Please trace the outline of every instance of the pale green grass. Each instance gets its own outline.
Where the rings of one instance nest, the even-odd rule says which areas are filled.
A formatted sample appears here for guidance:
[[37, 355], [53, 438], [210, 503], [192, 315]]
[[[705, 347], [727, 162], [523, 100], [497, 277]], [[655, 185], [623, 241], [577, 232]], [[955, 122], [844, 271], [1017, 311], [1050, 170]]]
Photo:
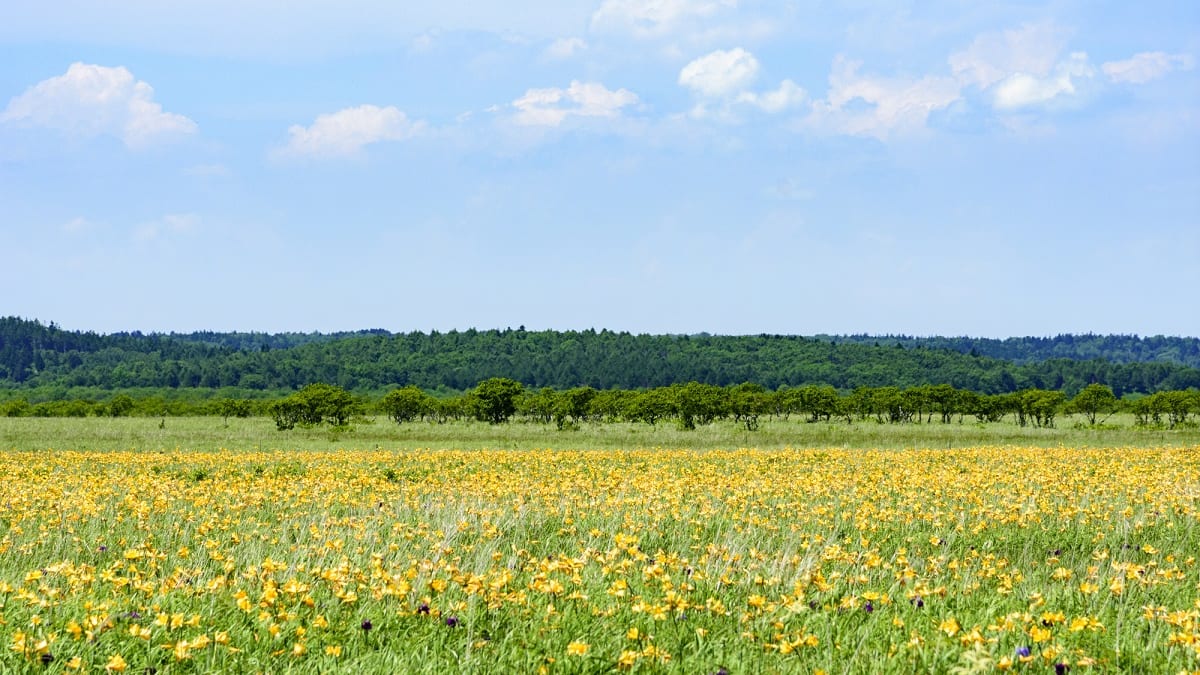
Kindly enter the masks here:
[[986, 445], [1060, 447], [1185, 446], [1200, 444], [1200, 429], [1156, 430], [1134, 428], [1131, 416], [1116, 416], [1102, 429], [1076, 428], [1080, 419], [1060, 418], [1057, 428], [1020, 427], [1009, 422], [980, 425], [972, 422], [892, 425], [872, 422], [810, 424], [799, 420], [764, 420], [757, 431], [748, 431], [734, 422], [720, 422], [683, 432], [667, 421], [654, 427], [643, 424], [584, 424], [577, 430], [558, 431], [554, 426], [516, 422], [497, 426], [478, 422], [396, 424], [382, 416], [360, 418], [345, 432], [332, 431], [326, 427], [279, 432], [268, 418], [230, 419], [227, 427], [219, 417], [149, 418], [0, 418], [0, 449], [68, 448], [161, 450], [165, 449], [274, 448], [328, 449], [351, 448], [418, 448], [597, 449], [671, 447], [701, 449], [752, 447], [765, 449], [795, 447], [860, 448], [959, 448]]

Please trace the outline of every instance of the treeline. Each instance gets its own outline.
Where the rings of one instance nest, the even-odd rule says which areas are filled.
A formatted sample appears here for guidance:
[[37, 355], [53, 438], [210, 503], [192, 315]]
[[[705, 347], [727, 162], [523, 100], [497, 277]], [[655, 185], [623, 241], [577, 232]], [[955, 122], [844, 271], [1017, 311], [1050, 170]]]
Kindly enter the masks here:
[[861, 387], [911, 387], [942, 384], [983, 394], [1011, 393], [1027, 389], [1057, 390], [1072, 396], [1093, 382], [1110, 386], [1116, 395], [1200, 388], [1200, 369], [1166, 361], [1117, 363], [1112, 361], [1057, 359], [1020, 364], [951, 349], [811, 338], [788, 336], [636, 335], [606, 331], [477, 330], [398, 334], [373, 330], [327, 339], [315, 334], [295, 334], [273, 341], [261, 334], [194, 333], [188, 336], [79, 333], [20, 319], [0, 319], [0, 388], [37, 391], [89, 388], [109, 391], [142, 388], [170, 390], [235, 388], [256, 392], [293, 391], [311, 382], [324, 382], [357, 392], [379, 394], [393, 387], [411, 385], [428, 390], [463, 391], [488, 378], [507, 377], [533, 388], [649, 389], [690, 382], [722, 387], [751, 381], [769, 390], [820, 383], [846, 392]]
[[586, 423], [634, 422], [652, 425], [671, 422], [684, 429], [730, 420], [754, 431], [763, 418], [827, 423], [872, 421], [882, 424], [989, 424], [1008, 420], [1020, 426], [1053, 427], [1061, 415], [1080, 415], [1088, 426], [1103, 425], [1113, 413], [1132, 413], [1136, 426], [1171, 429], [1192, 425], [1200, 411], [1200, 391], [1168, 391], [1121, 400], [1106, 385], [1090, 384], [1071, 398], [1061, 391], [1030, 389], [1004, 394], [984, 394], [942, 385], [860, 387], [845, 393], [827, 385], [785, 386], [773, 391], [751, 382], [722, 387], [694, 382], [641, 390], [598, 390], [588, 386], [566, 389], [528, 388], [509, 378], [491, 378], [457, 396], [436, 397], [412, 385], [391, 390], [380, 398], [357, 396], [336, 385], [314, 384], [281, 398], [256, 400], [223, 397], [206, 400], [175, 400], [119, 394], [103, 401], [75, 400], [34, 403], [19, 398], [0, 404], [0, 414], [11, 417], [38, 416], [46, 417], [218, 415], [224, 417], [271, 416], [280, 430], [324, 424], [344, 426], [360, 415], [382, 414], [399, 424], [418, 422], [439, 423], [475, 419], [499, 425], [513, 421], [552, 425], [562, 429]]
[[[998, 423], [1010, 417], [1018, 426], [1053, 427], [1059, 414], [1080, 414], [1091, 427], [1102, 424], [1120, 410], [1134, 413], [1137, 426], [1174, 428], [1195, 423], [1190, 418], [1200, 414], [1200, 391], [1169, 391], [1122, 402], [1107, 385], [1091, 384], [1069, 399], [1062, 391], [1028, 389], [1008, 394], [982, 394], [942, 384], [910, 387], [860, 387], [844, 395], [831, 386], [782, 387], [774, 392], [752, 382], [723, 387], [693, 382], [643, 390], [597, 390], [590, 387], [528, 389], [510, 378], [493, 378], [482, 382], [462, 396], [438, 399], [411, 385], [389, 392], [373, 408], [400, 424], [421, 420], [441, 423], [469, 418], [500, 425], [516, 418], [526, 422], [556, 425], [560, 429], [585, 423], [640, 422], [653, 426], [669, 420], [685, 431], [719, 421], [733, 421], [753, 432], [763, 417], [786, 420], [797, 415], [809, 423], [872, 421], [882, 424], [960, 424], [969, 418], [974, 424]], [[344, 424], [363, 406], [342, 389], [318, 383], [267, 407], [281, 430], [292, 429], [298, 422]]]
[[1056, 359], [1083, 360], [1103, 360], [1116, 363], [1158, 362], [1179, 364], [1200, 369], [1200, 339], [1188, 337], [1160, 336], [1141, 337], [1134, 335], [1061, 334], [1053, 337], [1013, 337], [1002, 339], [959, 337], [917, 337], [901, 335], [875, 336], [859, 334], [846, 336], [816, 336], [842, 344], [899, 345], [909, 348], [920, 347], [951, 350], [964, 354], [978, 355], [1023, 364]]

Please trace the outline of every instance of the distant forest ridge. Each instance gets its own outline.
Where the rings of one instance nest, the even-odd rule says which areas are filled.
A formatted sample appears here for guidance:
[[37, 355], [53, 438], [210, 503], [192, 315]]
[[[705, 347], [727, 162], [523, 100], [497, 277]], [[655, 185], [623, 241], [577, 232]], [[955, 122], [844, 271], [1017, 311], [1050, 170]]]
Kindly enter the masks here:
[[1005, 393], [1031, 387], [1076, 392], [1094, 381], [1111, 386], [1118, 395], [1200, 387], [1200, 338], [1076, 335], [1003, 339], [890, 336], [794, 336], [638, 335], [608, 331], [529, 331], [519, 329], [394, 333], [379, 329], [328, 334], [314, 333], [197, 332], [184, 334], [98, 333], [63, 330], [54, 324], [11, 317], [0, 319], [0, 384], [6, 387], [189, 388], [293, 389], [318, 381], [367, 392], [412, 384], [427, 389], [465, 390], [490, 377], [510, 377], [532, 387], [647, 388], [693, 381], [721, 386], [749, 381], [774, 389], [784, 385], [827, 384], [840, 388], [945, 384], [982, 393]]

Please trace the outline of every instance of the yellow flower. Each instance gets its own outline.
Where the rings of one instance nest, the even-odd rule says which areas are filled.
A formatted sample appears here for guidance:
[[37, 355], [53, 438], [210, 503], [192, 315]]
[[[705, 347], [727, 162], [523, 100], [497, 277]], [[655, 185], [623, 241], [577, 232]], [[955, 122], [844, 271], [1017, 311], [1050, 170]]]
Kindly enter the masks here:
[[949, 617], [941, 622], [938, 628], [948, 636], [951, 637], [955, 636], [960, 630], [960, 626], [957, 620], [953, 617]]
[[26, 652], [27, 648], [26, 642], [27, 636], [24, 632], [17, 630], [13, 636], [13, 642], [10, 649], [15, 652], [22, 653]]
[[338, 645], [329, 645], [325, 647], [324, 653], [328, 656], [338, 657], [342, 654], [342, 646]]
[[193, 649], [202, 649], [210, 645], [212, 641], [207, 635], [203, 634], [192, 640], [191, 644]]
[[589, 644], [578, 641], [572, 641], [567, 647], [567, 653], [572, 656], [582, 656], [586, 655], [589, 649]]
[[127, 669], [127, 664], [120, 654], [114, 654], [105, 666], [105, 671], [116, 672], [122, 672]]

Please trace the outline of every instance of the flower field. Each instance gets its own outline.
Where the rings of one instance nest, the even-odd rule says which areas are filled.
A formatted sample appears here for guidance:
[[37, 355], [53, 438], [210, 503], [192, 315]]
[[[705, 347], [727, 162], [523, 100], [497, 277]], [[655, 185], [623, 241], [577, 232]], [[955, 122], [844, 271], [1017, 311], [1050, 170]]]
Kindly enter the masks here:
[[14, 451], [0, 453], [0, 672], [59, 673], [326, 672], [719, 672], [1171, 673], [1200, 671], [1200, 448], [1061, 449], [982, 447], [963, 450], [648, 450]]

